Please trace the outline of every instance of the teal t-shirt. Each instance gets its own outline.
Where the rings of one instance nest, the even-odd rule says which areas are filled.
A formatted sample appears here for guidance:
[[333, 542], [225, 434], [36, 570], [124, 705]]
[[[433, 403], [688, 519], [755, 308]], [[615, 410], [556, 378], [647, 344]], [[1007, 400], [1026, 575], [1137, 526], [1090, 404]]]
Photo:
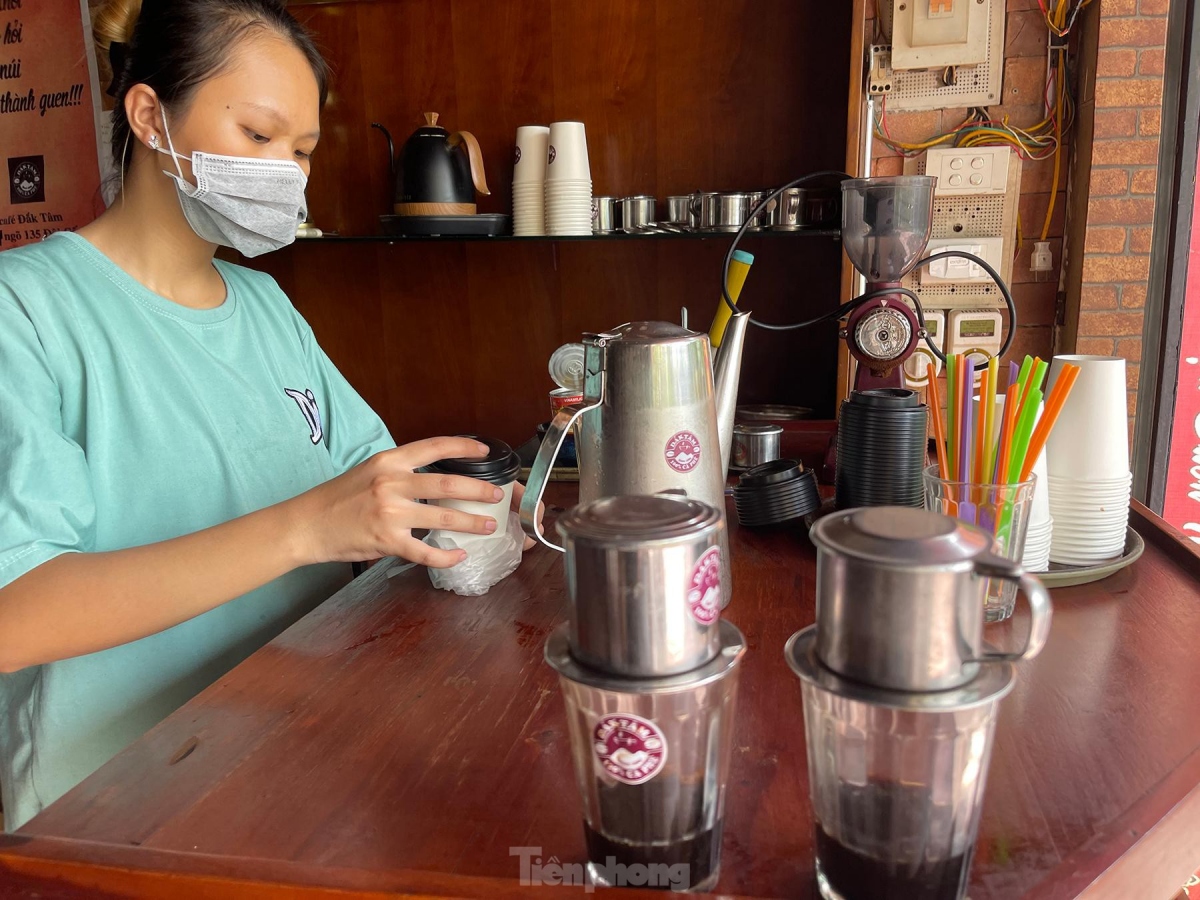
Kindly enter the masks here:
[[[293, 497], [394, 445], [386, 428], [321, 350], [308, 326], [269, 275], [216, 261], [228, 291], [224, 304], [208, 311], [185, 308], [147, 290], [79, 235], [59, 233], [39, 244], [0, 253], [0, 588], [62, 553], [108, 551], [151, 543], [193, 532]], [[308, 566], [162, 633], [100, 652], [0, 675], [0, 778], [6, 830], [18, 827], [191, 697], [349, 581], [350, 566]]]

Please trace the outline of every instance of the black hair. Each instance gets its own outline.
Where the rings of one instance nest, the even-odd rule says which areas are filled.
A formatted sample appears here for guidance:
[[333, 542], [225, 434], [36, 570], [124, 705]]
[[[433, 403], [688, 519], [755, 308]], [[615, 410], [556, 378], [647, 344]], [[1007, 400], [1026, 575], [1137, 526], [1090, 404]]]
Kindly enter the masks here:
[[133, 151], [129, 141], [131, 130], [123, 102], [130, 87], [139, 84], [149, 85], [168, 108], [182, 109], [199, 86], [222, 71], [229, 62], [232, 50], [247, 33], [260, 29], [290, 41], [309, 61], [318, 84], [321, 106], [327, 101], [329, 69], [308, 31], [287, 11], [280, 0], [110, 0], [95, 18], [94, 29], [99, 46], [108, 50], [114, 76], [108, 92], [115, 100], [112, 116], [112, 154], [121, 171], [127, 169]]

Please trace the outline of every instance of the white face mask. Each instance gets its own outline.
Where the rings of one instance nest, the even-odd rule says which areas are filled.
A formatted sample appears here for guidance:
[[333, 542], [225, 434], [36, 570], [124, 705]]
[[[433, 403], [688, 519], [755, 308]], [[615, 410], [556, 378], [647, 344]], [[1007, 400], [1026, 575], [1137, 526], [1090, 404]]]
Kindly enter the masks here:
[[192, 154], [191, 165], [196, 184], [188, 183], [178, 160], [187, 158], [175, 152], [164, 112], [163, 123], [169, 149], [154, 148], [174, 159], [176, 172], [162, 171], [175, 181], [185, 218], [198, 236], [209, 242], [235, 249], [247, 257], [253, 257], [287, 246], [294, 241], [298, 226], [307, 219], [307, 207], [304, 193], [308, 179], [295, 161], [214, 155], [197, 151]]

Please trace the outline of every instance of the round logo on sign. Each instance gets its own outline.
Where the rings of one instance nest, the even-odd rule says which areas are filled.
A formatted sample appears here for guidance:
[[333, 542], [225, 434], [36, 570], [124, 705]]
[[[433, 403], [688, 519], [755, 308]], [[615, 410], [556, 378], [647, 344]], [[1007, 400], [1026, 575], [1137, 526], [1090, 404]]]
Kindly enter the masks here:
[[664, 766], [667, 754], [667, 744], [664, 736], [655, 723], [635, 715], [611, 715], [600, 718], [593, 731], [593, 750], [602, 767], [611, 777], [623, 783], [634, 785], [645, 783], [654, 777]]
[[13, 183], [15, 192], [23, 198], [31, 198], [37, 194], [41, 181], [41, 174], [33, 164], [27, 162], [19, 164], [13, 175]]
[[556, 151], [555, 147], [551, 144], [548, 151], [548, 164], [553, 164], [556, 158]]
[[688, 596], [688, 607], [694, 619], [702, 625], [709, 625], [718, 619], [720, 611], [720, 549], [715, 546], [709, 548], [698, 560], [692, 574]]
[[522, 156], [522, 151], [519, 145], [515, 149], [515, 164], [519, 164]]
[[694, 470], [700, 461], [701, 449], [699, 438], [693, 433], [689, 431], [681, 431], [672, 436], [666, 444], [665, 453], [665, 458], [668, 465], [677, 472], [686, 473]]

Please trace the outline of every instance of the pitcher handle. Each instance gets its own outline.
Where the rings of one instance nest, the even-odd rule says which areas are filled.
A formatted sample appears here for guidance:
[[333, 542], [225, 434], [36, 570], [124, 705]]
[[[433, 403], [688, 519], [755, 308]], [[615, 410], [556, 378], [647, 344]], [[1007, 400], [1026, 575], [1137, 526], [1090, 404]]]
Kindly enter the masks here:
[[519, 514], [521, 525], [526, 534], [553, 550], [564, 552], [563, 548], [549, 541], [538, 527], [537, 514], [552, 467], [567, 434], [577, 419], [584, 413], [597, 408], [602, 404], [602, 399], [589, 404], [579, 404], [565, 407], [559, 410], [549, 426], [532, 465], [526, 489], [520, 505]]
[[1030, 631], [1025, 647], [1021, 651], [1013, 653], [985, 653], [970, 662], [1006, 661], [1016, 661], [1032, 659], [1043, 649], [1049, 633], [1052, 616], [1052, 605], [1049, 592], [1037, 577], [1025, 571], [1020, 565], [997, 556], [985, 556], [976, 561], [975, 570], [977, 574], [1016, 583], [1020, 592], [1025, 596], [1031, 612]]

